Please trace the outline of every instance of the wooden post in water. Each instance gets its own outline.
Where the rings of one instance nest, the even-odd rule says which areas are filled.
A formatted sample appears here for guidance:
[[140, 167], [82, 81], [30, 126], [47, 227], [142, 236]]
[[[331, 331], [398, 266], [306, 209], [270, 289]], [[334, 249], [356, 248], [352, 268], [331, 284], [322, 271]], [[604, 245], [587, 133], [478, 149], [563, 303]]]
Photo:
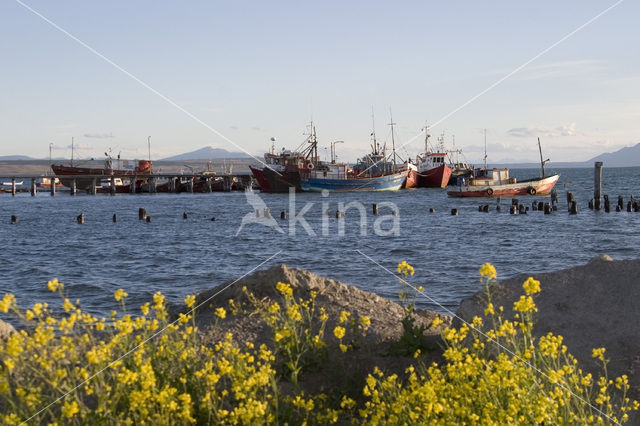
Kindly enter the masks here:
[[194, 179], [195, 179], [192, 175], [189, 180], [189, 184], [188, 187], [189, 189], [189, 193], [193, 194], [194, 192]]
[[72, 179], [70, 189], [70, 195], [76, 195], [77, 190], [76, 179]]
[[147, 216], [146, 211], [147, 210], [143, 208], [139, 208], [139, 220], [145, 220]]
[[595, 162], [594, 177], [594, 206], [595, 210], [600, 210], [601, 206], [602, 178], [602, 170], [603, 162]]
[[112, 176], [110, 178], [110, 195], [115, 195], [116, 191], [115, 182], [115, 178], [116, 177]]
[[210, 177], [206, 177], [205, 186], [205, 190], [207, 193], [211, 193], [212, 191], [212, 184], [211, 179]]
[[373, 215], [378, 215], [378, 205], [375, 203], [373, 203], [372, 208]]
[[96, 195], [97, 193], [97, 178], [94, 177], [92, 180], [91, 185], [90, 191], [91, 195]]
[[16, 193], [16, 181], [15, 177], [11, 179], [12, 187], [11, 192], [13, 197]]
[[50, 188], [50, 193], [52, 197], [55, 196], [55, 177], [52, 177], [50, 183], [51, 181]]
[[37, 188], [36, 179], [34, 176], [31, 180], [30, 192], [32, 197], [35, 197], [37, 192]]

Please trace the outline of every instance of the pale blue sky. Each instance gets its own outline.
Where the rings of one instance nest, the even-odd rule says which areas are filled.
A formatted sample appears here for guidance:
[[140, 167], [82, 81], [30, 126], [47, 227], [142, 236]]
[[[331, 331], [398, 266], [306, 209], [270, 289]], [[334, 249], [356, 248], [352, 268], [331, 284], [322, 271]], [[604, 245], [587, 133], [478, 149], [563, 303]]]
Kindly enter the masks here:
[[[337, 147], [342, 159], [352, 160], [368, 151], [372, 106], [376, 115], [376, 130], [380, 140], [389, 139], [389, 107], [398, 126], [396, 139], [398, 146], [418, 134], [425, 123], [433, 123], [615, 2], [611, 1], [537, 1], [382, 2], [362, 1], [291, 2], [56, 1], [31, 0], [25, 2], [250, 152], [259, 156], [270, 147], [269, 137], [276, 137], [278, 147], [295, 148], [303, 139], [304, 128], [313, 115], [322, 148], [334, 140], [346, 141]], [[238, 149], [11, 0], [0, 1], [0, 155], [21, 154], [46, 158], [50, 141], [56, 146], [54, 156], [70, 156], [69, 143], [74, 135], [81, 157], [101, 156], [108, 147], [128, 158], [147, 156], [147, 136], [152, 135], [152, 158], [161, 158], [210, 145], [234, 151]], [[536, 136], [541, 136], [546, 156], [555, 161], [580, 161], [639, 142], [640, 97], [639, 34], [640, 3], [627, 0], [433, 129], [433, 137], [444, 131], [449, 145], [452, 136], [471, 162], [482, 159], [483, 127], [488, 129], [489, 161], [537, 160]], [[421, 137], [401, 150], [413, 156], [424, 146]]]

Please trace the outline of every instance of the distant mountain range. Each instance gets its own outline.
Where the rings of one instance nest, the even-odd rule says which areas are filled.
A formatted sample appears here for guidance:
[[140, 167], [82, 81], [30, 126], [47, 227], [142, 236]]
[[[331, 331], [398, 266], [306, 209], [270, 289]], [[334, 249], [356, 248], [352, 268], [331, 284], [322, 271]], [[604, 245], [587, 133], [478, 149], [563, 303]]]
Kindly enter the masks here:
[[0, 156], [0, 161], [17, 161], [34, 160], [34, 158], [22, 155], [9, 155], [7, 156]]
[[[593, 167], [595, 162], [599, 161], [602, 162], [604, 167], [633, 167], [640, 166], [640, 143], [630, 147], [626, 147], [611, 153], [604, 153], [583, 162], [555, 162], [552, 158], [547, 167], [556, 168], [574, 168]], [[540, 162], [534, 163], [509, 163], [491, 164], [492, 167], [529, 168], [535, 168], [540, 167]]]
[[161, 161], [175, 161], [196, 160], [200, 160], [232, 158], [250, 158], [251, 156], [243, 152], [232, 152], [219, 148], [215, 148], [208, 146], [195, 151], [190, 152], [162, 159]]

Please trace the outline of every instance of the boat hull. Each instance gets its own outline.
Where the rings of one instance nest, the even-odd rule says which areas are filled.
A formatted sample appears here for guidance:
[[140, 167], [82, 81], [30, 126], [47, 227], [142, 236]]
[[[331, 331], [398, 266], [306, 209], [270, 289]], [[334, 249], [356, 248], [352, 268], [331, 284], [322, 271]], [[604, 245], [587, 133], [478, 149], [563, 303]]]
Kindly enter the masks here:
[[76, 188], [80, 190], [85, 190], [90, 189], [94, 181], [94, 176], [98, 178], [113, 175], [120, 176], [137, 176], [141, 177], [144, 175], [150, 174], [150, 168], [147, 170], [140, 170], [136, 171], [130, 170], [118, 170], [103, 168], [88, 168], [57, 165], [52, 165], [51, 167], [56, 176], [63, 185], [69, 187], [73, 186], [73, 182], [75, 179]]
[[404, 188], [415, 188], [419, 187], [419, 179], [418, 172], [414, 170], [409, 170], [406, 181], [405, 180]]
[[406, 181], [409, 171], [383, 176], [347, 179], [327, 179], [315, 178], [303, 179], [301, 182], [301, 187], [303, 191], [320, 192], [326, 190], [336, 192], [350, 192], [373, 191], [393, 191], [400, 190]]
[[460, 185], [457, 190], [447, 192], [448, 196], [453, 197], [503, 197], [527, 195], [548, 195], [551, 191], [559, 178], [559, 174], [544, 178], [527, 180], [511, 184], [485, 185]]
[[451, 176], [451, 170], [446, 164], [442, 164], [441, 166], [431, 169], [417, 173], [417, 181], [418, 187], [429, 188], [445, 188], [447, 185]]
[[300, 181], [300, 173], [297, 167], [282, 172], [278, 172], [265, 166], [262, 170], [251, 167], [251, 170], [253, 175], [260, 185], [261, 191], [267, 193], [289, 193], [290, 188], [294, 188], [297, 192], [301, 192]]

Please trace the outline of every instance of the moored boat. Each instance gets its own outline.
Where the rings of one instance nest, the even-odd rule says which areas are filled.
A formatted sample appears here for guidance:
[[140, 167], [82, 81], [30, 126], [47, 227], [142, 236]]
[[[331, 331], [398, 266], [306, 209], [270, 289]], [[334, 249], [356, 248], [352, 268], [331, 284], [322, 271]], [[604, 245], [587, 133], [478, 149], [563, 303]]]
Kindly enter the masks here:
[[451, 168], [446, 163], [446, 153], [443, 146], [443, 140], [439, 139], [438, 150], [432, 150], [429, 145], [429, 130], [427, 126], [425, 130], [425, 151], [420, 155], [416, 155], [417, 177], [417, 186], [428, 188], [443, 188], [447, 186], [452, 172]]
[[[131, 169], [113, 169], [112, 164], [112, 160], [109, 155], [105, 160], [105, 164], [103, 168], [79, 167], [71, 165], [67, 166], [63, 165], [51, 165], [52, 170], [63, 185], [70, 187], [75, 179], [76, 188], [82, 190], [90, 188], [95, 178], [99, 179], [108, 176], [116, 176], [121, 178], [125, 176], [140, 176], [152, 174], [152, 165], [151, 161], [144, 160], [140, 160], [135, 168]], [[126, 190], [125, 185], [120, 185], [125, 192]], [[126, 181], [126, 186], [130, 183]]]
[[321, 165], [302, 175], [301, 186], [303, 191], [319, 192], [324, 190], [340, 192], [375, 191], [400, 190], [405, 183], [409, 172], [408, 170], [396, 173], [392, 173], [375, 176], [356, 176], [349, 168], [347, 164], [330, 164], [328, 165]]
[[[317, 148], [317, 138], [314, 124], [311, 121], [307, 139], [296, 149], [292, 151], [283, 148], [281, 152], [276, 153], [273, 143], [271, 151], [264, 154], [264, 168], [249, 166], [254, 177], [259, 184], [262, 192], [271, 193], [288, 193], [291, 187], [297, 191], [301, 191], [300, 182], [300, 174], [302, 169], [307, 169], [310, 165], [313, 167], [319, 163]], [[276, 140], [272, 138], [272, 142]]]
[[558, 173], [551, 176], [517, 181], [517, 178], [509, 178], [509, 169], [494, 169], [490, 170], [482, 169], [477, 169], [477, 175], [460, 185], [456, 189], [446, 192], [451, 197], [487, 197], [531, 195], [548, 195], [551, 191], [559, 178]]
[[[475, 170], [472, 178], [463, 180], [456, 190], [448, 191], [447, 194], [452, 197], [487, 197], [531, 195], [548, 195], [552, 190], [559, 178], [560, 174], [554, 174], [550, 176], [545, 176], [545, 163], [550, 160], [543, 160], [540, 141], [538, 137], [538, 145], [540, 153], [541, 167], [541, 177], [518, 181], [515, 177], [509, 177], [509, 169], [499, 169], [495, 168], [490, 170], [486, 168], [486, 150], [485, 153], [485, 168]], [[486, 145], [486, 131], [485, 133], [485, 147]]]

